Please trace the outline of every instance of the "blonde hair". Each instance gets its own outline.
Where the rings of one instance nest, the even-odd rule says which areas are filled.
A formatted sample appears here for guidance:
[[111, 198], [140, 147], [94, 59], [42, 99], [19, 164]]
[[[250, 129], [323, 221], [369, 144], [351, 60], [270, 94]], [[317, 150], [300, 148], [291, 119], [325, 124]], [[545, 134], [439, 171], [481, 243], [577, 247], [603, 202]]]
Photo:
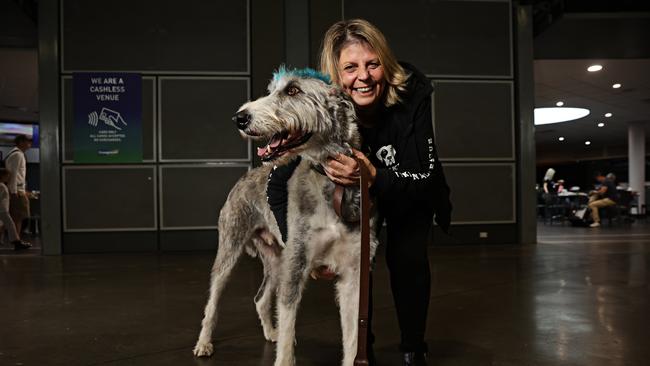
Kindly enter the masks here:
[[370, 46], [377, 54], [384, 73], [384, 77], [387, 85], [384, 98], [384, 105], [389, 107], [401, 101], [399, 93], [405, 91], [407, 81], [410, 76], [398, 62], [390, 48], [385, 37], [379, 29], [366, 20], [360, 19], [353, 19], [338, 22], [331, 26], [325, 34], [321, 50], [320, 67], [322, 72], [329, 75], [334, 83], [340, 84], [338, 60], [342, 49], [349, 44], [361, 42]]
[[546, 171], [544, 179], [545, 181], [549, 181], [552, 180], [556, 172], [555, 171], [553, 168], [550, 168]]

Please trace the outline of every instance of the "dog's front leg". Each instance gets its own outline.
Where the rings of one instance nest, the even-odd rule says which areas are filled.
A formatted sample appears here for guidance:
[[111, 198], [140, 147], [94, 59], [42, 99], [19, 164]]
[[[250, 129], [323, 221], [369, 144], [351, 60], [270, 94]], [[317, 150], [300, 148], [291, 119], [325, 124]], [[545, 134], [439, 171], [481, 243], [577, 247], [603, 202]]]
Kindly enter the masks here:
[[278, 339], [276, 349], [276, 355], [275, 366], [291, 366], [295, 365], [294, 345], [295, 343], [295, 327], [297, 312], [300, 301], [309, 270], [307, 266], [306, 250], [304, 242], [302, 243], [296, 243], [287, 248], [283, 254], [283, 263], [279, 286], [278, 299]]
[[339, 303], [343, 346], [343, 357], [342, 366], [352, 366], [357, 352], [358, 321], [359, 309], [359, 272], [358, 267], [351, 266], [343, 272], [339, 274], [339, 278], [336, 284], [338, 303]]
[[264, 335], [267, 341], [273, 342], [277, 341], [277, 331], [273, 324], [273, 299], [277, 289], [279, 264], [279, 257], [267, 257], [261, 254], [260, 256], [264, 266], [264, 278], [262, 283], [254, 300], [255, 304], [262, 326]]

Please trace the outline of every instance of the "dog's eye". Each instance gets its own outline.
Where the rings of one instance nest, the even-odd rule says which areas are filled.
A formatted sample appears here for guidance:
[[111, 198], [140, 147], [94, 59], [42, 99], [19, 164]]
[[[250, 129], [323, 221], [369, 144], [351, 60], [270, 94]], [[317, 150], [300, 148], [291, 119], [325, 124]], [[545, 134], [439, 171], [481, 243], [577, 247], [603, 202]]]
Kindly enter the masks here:
[[301, 91], [298, 87], [294, 86], [292, 86], [287, 89], [287, 94], [290, 96], [294, 96], [301, 92]]

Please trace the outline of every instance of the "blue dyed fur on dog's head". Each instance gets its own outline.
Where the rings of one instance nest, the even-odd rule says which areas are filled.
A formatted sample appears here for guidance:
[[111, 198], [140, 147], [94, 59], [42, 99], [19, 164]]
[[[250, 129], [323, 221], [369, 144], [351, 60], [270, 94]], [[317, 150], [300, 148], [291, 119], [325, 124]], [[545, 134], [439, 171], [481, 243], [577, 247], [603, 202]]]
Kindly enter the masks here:
[[302, 78], [312, 78], [321, 80], [327, 84], [331, 84], [331, 80], [329, 76], [322, 73], [316, 70], [310, 68], [294, 69], [287, 69], [286, 65], [282, 65], [273, 73], [273, 81], [277, 82], [280, 79], [286, 76], [292, 76]]
[[262, 161], [282, 165], [299, 155], [312, 162], [323, 163], [328, 157], [341, 153], [348, 153], [351, 147], [358, 147], [360, 143], [356, 121], [356, 112], [351, 98], [336, 83], [331, 83], [329, 77], [312, 69], [290, 69], [280, 65], [267, 88], [269, 94], [245, 104], [236, 113], [247, 118], [247, 124], [238, 127], [243, 136], [266, 143], [258, 148], [258, 155]]

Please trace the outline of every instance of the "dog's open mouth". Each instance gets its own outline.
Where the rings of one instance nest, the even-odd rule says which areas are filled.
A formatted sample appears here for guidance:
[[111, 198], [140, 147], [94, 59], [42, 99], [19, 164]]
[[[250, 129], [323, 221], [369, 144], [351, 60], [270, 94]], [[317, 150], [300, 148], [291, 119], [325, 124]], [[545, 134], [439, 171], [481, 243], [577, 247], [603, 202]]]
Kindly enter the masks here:
[[295, 148], [307, 142], [312, 135], [311, 133], [291, 133], [285, 130], [284, 132], [273, 135], [265, 147], [258, 147], [257, 153], [261, 160], [265, 162], [273, 160], [282, 156], [290, 150]]

